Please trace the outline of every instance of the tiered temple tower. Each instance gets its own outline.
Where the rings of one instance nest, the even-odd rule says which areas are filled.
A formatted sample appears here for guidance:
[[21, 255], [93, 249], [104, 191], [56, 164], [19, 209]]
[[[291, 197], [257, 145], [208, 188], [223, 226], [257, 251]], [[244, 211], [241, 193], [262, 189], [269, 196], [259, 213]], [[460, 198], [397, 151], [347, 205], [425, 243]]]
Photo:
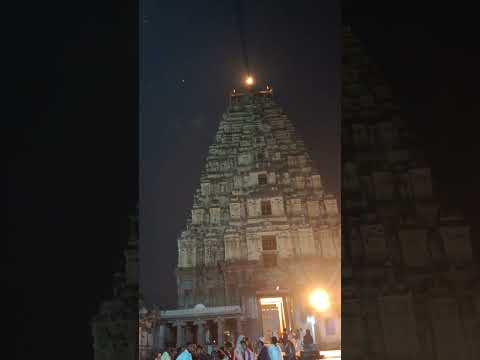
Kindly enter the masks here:
[[[327, 289], [338, 310], [340, 294], [340, 224], [336, 198], [325, 190], [320, 173], [314, 167], [303, 142], [295, 132], [294, 126], [274, 99], [272, 89], [258, 91], [248, 88], [230, 93], [230, 104], [219, 125], [214, 144], [210, 146], [199, 188], [194, 195], [193, 207], [185, 229], [178, 238], [178, 307], [190, 308], [197, 304], [213, 307], [240, 304], [243, 315], [239, 331], [255, 336], [275, 332], [268, 314], [269, 307], [282, 306], [280, 324], [290, 328], [307, 327], [306, 318], [309, 313], [307, 296], [316, 287]], [[322, 330], [324, 342], [339, 342], [339, 313], [330, 318], [330, 332]], [[282, 305], [265, 303], [275, 298], [282, 299]]]
[[479, 359], [480, 355], [478, 340], [480, 336], [480, 294], [478, 266], [472, 256], [469, 227], [461, 216], [451, 214], [442, 209], [433, 192], [430, 168], [412, 139], [385, 83], [363, 52], [359, 43], [346, 27], [344, 34], [342, 128], [342, 320], [344, 330], [342, 334], [342, 357], [348, 359]]

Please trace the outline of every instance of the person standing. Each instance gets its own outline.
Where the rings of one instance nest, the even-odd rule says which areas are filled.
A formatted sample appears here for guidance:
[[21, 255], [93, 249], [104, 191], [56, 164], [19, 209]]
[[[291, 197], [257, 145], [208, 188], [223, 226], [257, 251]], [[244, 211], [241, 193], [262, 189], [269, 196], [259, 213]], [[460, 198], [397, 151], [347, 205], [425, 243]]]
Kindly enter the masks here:
[[[237, 342], [234, 351], [233, 360], [246, 360], [245, 357], [245, 352], [244, 347], [246, 347], [245, 341], [245, 336], [243, 335], [239, 335], [237, 339]], [[243, 342], [244, 344], [241, 343]]]
[[266, 345], [265, 346], [265, 341], [263, 337], [260, 337], [258, 340], [258, 350], [259, 354], [258, 355], [257, 360], [270, 360], [269, 355], [268, 349]]
[[255, 360], [254, 358], [254, 354], [252, 349], [250, 349], [248, 343], [247, 338], [241, 342], [244, 354], [244, 359], [247, 360]]
[[224, 351], [223, 347], [222, 349], [217, 350], [216, 352], [219, 360], [228, 360], [228, 358]]
[[288, 340], [287, 341], [285, 346], [286, 360], [296, 360], [296, 350], [294, 345], [292, 341]]
[[159, 355], [158, 358], [160, 360], [174, 360], [175, 358], [174, 352], [172, 348], [168, 348], [162, 353], [161, 358]]
[[293, 331], [290, 331], [288, 339], [293, 345], [295, 349], [296, 352], [298, 348], [298, 346], [295, 334]]
[[224, 352], [228, 359], [229, 360], [233, 360], [233, 355], [232, 346], [231, 342], [227, 342], [225, 345], [225, 350]]
[[283, 329], [282, 338], [282, 344], [284, 347], [285, 348], [287, 344], [288, 338], [288, 333], [287, 328], [285, 328]]
[[312, 345], [313, 345], [314, 341], [309, 329], [307, 329], [303, 338], [303, 345], [308, 347]]
[[194, 360], [192, 359], [192, 355], [195, 351], [195, 347], [194, 344], [189, 343], [186, 348], [177, 358], [177, 360]]
[[246, 337], [245, 339], [247, 350], [248, 353], [252, 360], [256, 359], [255, 358], [255, 353], [253, 344], [250, 338]]
[[271, 344], [268, 348], [268, 352], [269, 358], [271, 360], [283, 360], [282, 353], [282, 351], [279, 346], [277, 338], [274, 335], [271, 339]]
[[228, 359], [223, 350], [223, 348], [219, 348], [221, 349], [213, 350], [210, 359], [213, 360], [228, 360]]
[[177, 360], [177, 358], [181, 355], [182, 351], [182, 349], [183, 348], [179, 347], [174, 349], [175, 353], [175, 355], [172, 360]]
[[300, 327], [299, 332], [299, 347], [302, 352], [304, 348], [304, 341], [303, 343], [305, 333], [302, 327], [301, 329]]
[[204, 348], [200, 345], [198, 345], [196, 349], [196, 359], [199, 360], [209, 360], [209, 357]]

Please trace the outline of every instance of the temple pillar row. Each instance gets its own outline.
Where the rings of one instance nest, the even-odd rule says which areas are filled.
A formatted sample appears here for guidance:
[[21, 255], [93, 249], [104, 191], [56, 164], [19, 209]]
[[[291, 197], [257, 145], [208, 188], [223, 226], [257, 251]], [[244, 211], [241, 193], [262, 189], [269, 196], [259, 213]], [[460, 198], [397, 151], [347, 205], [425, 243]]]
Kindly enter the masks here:
[[[196, 343], [203, 346], [207, 345], [207, 336], [208, 326], [207, 319], [198, 319], [193, 321], [177, 320], [163, 321], [158, 323], [153, 333], [154, 346], [157, 351], [165, 349], [169, 341], [176, 340], [176, 347], [183, 347], [188, 342], [194, 342], [196, 337]], [[247, 329], [244, 317], [238, 316], [236, 317], [220, 317], [209, 319], [215, 323], [217, 330], [217, 343], [220, 347], [225, 345], [225, 333], [226, 329], [232, 333], [233, 341], [235, 343], [239, 335], [244, 335]], [[174, 328], [176, 331], [176, 339], [171, 338]], [[231, 325], [227, 327], [227, 320], [232, 320]]]

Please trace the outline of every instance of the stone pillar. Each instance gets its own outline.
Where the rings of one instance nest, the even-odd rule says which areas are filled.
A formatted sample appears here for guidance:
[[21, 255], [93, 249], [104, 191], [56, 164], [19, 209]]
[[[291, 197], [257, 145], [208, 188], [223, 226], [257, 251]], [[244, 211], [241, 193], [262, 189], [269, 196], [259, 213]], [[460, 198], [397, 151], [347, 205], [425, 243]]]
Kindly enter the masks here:
[[205, 340], [204, 333], [205, 335], [204, 327], [206, 324], [206, 322], [202, 320], [198, 320], [193, 323], [197, 326], [197, 344], [202, 346], [205, 345]]
[[245, 336], [248, 334], [250, 329], [249, 328], [247, 318], [246, 316], [243, 316], [240, 318], [242, 334]]
[[219, 347], [225, 346], [224, 345], [224, 324], [225, 320], [222, 318], [217, 318], [215, 321], [217, 325], [217, 342]]
[[159, 326], [157, 323], [152, 329], [152, 348], [154, 352], [157, 352], [159, 349]]
[[244, 334], [244, 330], [245, 330], [243, 325], [244, 319], [243, 317], [237, 317], [236, 320], [236, 335], [234, 339], [234, 343], [236, 343], [238, 336], [242, 335], [246, 335]]
[[184, 332], [185, 336], [184, 339], [184, 343], [191, 342], [195, 341], [194, 340], [193, 329], [189, 324], [187, 321], [184, 325], [185, 327]]
[[176, 321], [175, 324], [177, 331], [177, 342], [176, 346], [177, 348], [183, 346], [184, 341], [184, 337], [183, 335], [185, 323], [180, 321]]
[[167, 327], [166, 329], [166, 324], [162, 323], [160, 325], [159, 323], [158, 334], [158, 346], [157, 346], [159, 350], [164, 350], [165, 348], [166, 335]]

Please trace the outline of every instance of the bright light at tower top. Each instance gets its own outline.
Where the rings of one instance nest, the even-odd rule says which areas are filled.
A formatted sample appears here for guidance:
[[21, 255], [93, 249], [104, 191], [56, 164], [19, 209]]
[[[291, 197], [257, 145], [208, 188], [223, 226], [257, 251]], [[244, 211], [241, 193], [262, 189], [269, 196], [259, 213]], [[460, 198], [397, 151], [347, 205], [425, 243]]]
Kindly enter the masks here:
[[248, 75], [245, 80], [245, 84], [248, 86], [250, 86], [254, 84], [254, 80], [252, 76], [250, 75]]
[[317, 311], [325, 311], [329, 309], [331, 304], [330, 303], [329, 295], [324, 291], [318, 289], [313, 291], [310, 295], [309, 301], [311, 306]]

